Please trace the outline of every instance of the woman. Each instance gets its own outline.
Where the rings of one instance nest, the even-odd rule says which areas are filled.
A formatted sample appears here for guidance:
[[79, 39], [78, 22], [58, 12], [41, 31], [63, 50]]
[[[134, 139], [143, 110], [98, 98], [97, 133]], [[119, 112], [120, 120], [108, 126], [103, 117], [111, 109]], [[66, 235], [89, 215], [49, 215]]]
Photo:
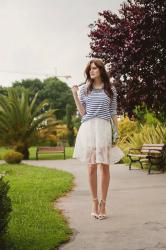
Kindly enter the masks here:
[[[114, 124], [117, 130], [117, 95], [115, 87], [111, 86], [111, 84], [107, 73], [105, 69], [104, 64], [101, 59], [92, 59], [88, 64], [85, 70], [85, 74], [87, 80], [85, 85], [81, 86], [79, 97], [77, 92], [79, 87], [75, 84], [72, 88], [73, 96], [78, 110], [81, 116], [81, 125], [77, 134], [73, 156], [73, 157], [85, 162], [88, 164], [89, 182], [93, 200], [93, 206], [91, 214], [92, 217], [102, 219], [106, 218], [106, 207], [105, 209], [107, 193], [109, 185], [110, 178], [109, 165], [111, 162], [112, 136], [112, 130], [110, 120], [112, 119]], [[97, 166], [100, 166], [101, 172], [101, 198], [100, 203], [97, 196]]]

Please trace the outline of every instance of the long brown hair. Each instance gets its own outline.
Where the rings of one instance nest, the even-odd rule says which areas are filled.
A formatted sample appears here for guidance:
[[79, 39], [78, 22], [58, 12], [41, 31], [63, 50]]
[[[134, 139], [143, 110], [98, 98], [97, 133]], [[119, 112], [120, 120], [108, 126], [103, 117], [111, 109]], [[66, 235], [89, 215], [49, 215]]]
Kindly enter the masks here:
[[112, 85], [109, 79], [109, 76], [107, 72], [106, 71], [104, 64], [102, 60], [97, 58], [94, 58], [90, 60], [85, 69], [86, 82], [88, 81], [89, 84], [87, 86], [87, 94], [92, 91], [93, 87], [94, 80], [92, 78], [91, 80], [90, 74], [91, 64], [93, 63], [95, 64], [97, 68], [99, 68], [101, 80], [104, 84], [104, 90], [106, 94], [111, 98], [109, 99], [112, 99], [113, 93], [112, 89]]

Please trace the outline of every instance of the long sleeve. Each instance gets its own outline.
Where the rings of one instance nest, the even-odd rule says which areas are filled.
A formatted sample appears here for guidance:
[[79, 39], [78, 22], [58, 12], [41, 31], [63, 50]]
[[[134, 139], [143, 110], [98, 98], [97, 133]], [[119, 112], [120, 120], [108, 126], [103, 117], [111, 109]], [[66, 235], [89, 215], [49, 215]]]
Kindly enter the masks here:
[[113, 97], [111, 102], [110, 109], [111, 116], [116, 115], [117, 115], [117, 92], [115, 87], [113, 85], [112, 89], [113, 93]]
[[80, 89], [79, 94], [79, 99], [81, 103], [84, 107], [86, 107], [85, 94], [85, 88], [83, 85]]

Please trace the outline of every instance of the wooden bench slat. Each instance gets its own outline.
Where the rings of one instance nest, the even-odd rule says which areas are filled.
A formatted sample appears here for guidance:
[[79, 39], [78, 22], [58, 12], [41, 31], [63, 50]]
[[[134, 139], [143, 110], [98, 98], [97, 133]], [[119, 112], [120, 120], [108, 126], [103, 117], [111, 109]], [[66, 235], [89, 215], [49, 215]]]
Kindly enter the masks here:
[[162, 146], [162, 147], [166, 144], [143, 144], [144, 147], [144, 145], [147, 146]]
[[62, 150], [58, 150], [54, 151], [56, 150], [52, 151], [53, 150], [50, 151], [46, 150], [48, 151], [44, 150], [40, 150], [37, 152], [42, 154], [43, 153], [51, 153], [49, 154], [54, 153], [62, 153], [63, 151]]
[[156, 150], [154, 149], [162, 151], [163, 149], [163, 147], [144, 147], [143, 145], [142, 150], [146, 149], [144, 150], [151, 150], [153, 149]]
[[145, 154], [144, 155], [142, 154], [128, 154], [128, 156], [139, 157], [147, 157], [149, 155]]
[[63, 150], [65, 148], [61, 146], [56, 146], [58, 147], [37, 147], [38, 149], [49, 150]]
[[64, 153], [64, 160], [65, 158], [65, 146], [56, 146], [52, 147], [46, 146], [48, 147], [37, 147], [36, 152], [36, 159], [38, 159], [38, 154], [41, 153], [39, 154], [52, 153]]
[[156, 153], [161, 154], [162, 150], [158, 150], [152, 149], [150, 150], [142, 149], [141, 152], [148, 153]]
[[38, 149], [38, 152], [41, 151], [54, 152], [60, 151], [64, 151], [64, 148], [63, 150], [55, 149]]

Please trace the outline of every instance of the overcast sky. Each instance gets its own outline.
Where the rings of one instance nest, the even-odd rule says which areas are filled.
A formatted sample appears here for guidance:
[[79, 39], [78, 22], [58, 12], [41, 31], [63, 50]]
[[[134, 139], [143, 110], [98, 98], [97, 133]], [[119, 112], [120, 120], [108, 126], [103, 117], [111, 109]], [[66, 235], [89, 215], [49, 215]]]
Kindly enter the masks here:
[[72, 78], [67, 80], [62, 77], [61, 80], [65, 81], [69, 84], [82, 82], [84, 79], [83, 71], [89, 59], [87, 57], [90, 51], [89, 44], [90, 40], [87, 35], [89, 31], [88, 25], [98, 19], [98, 11], [109, 10], [116, 12], [123, 1], [121, 0], [71, 0], [73, 1], [65, 0], [0, 0], [0, 28], [1, 32], [0, 47], [0, 85], [5, 86], [11, 86], [11, 83], [17, 80], [36, 77], [42, 79], [50, 76], [61, 75], [71, 75]]

